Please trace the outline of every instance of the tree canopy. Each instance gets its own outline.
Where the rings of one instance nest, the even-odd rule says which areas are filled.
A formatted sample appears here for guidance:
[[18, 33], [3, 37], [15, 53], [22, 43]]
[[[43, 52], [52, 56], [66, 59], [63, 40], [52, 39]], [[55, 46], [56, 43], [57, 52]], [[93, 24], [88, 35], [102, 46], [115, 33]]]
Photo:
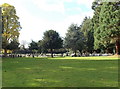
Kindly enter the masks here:
[[7, 48], [7, 49], [15, 51], [13, 50], [15, 50], [19, 49], [19, 45], [20, 43], [16, 40], [11, 41], [8, 45]]
[[51, 52], [51, 57], [53, 57], [53, 49], [57, 49], [62, 48], [63, 42], [63, 41], [59, 35], [58, 32], [57, 32], [53, 30], [49, 30], [45, 32], [43, 38], [42, 43], [43, 41], [43, 47], [50, 50]]
[[120, 42], [120, 18], [119, 20], [120, 16], [119, 14], [120, 12], [120, 5], [119, 7], [120, 1], [116, 2], [101, 2], [95, 1], [93, 4], [93, 10], [95, 11], [94, 14], [93, 18], [94, 30], [94, 36], [95, 42], [94, 40], [95, 49], [99, 49], [100, 47], [109, 48], [113, 43], [116, 44], [116, 53], [119, 54], [120, 50], [120, 46], [119, 48]]
[[94, 33], [92, 21], [90, 18], [86, 17], [85, 17], [81, 25], [81, 28], [80, 28], [84, 35], [85, 39], [85, 49], [84, 50], [88, 52], [92, 52], [94, 49]]
[[34, 52], [36, 50], [38, 50], [38, 43], [32, 40], [32, 41], [29, 45], [29, 50], [33, 51]]
[[67, 32], [66, 35], [64, 44], [66, 48], [72, 49], [75, 53], [75, 57], [76, 55], [76, 51], [79, 50], [81, 52], [84, 48], [85, 43], [85, 39], [84, 34], [80, 31], [80, 27], [77, 26], [77, 24], [71, 24], [70, 27], [69, 27]]
[[2, 43], [4, 44], [3, 48], [5, 51], [5, 55], [7, 51], [7, 47], [11, 41], [15, 40], [19, 40], [18, 39], [20, 33], [19, 32], [21, 28], [19, 20], [19, 18], [16, 14], [16, 10], [15, 7], [6, 3], [5, 3], [1, 6], [2, 8], [2, 23], [3, 27], [2, 32], [2, 40], [3, 42]]

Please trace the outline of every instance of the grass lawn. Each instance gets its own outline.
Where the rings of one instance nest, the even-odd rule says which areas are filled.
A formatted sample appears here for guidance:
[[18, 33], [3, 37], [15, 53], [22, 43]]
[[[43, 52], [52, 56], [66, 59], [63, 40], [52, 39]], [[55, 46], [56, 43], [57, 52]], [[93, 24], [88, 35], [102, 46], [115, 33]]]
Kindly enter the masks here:
[[3, 76], [3, 87], [118, 87], [118, 58], [112, 57], [70, 57], [64, 57], [59, 58], [13, 58], [15, 59], [9, 58], [4, 58], [3, 61], [3, 68], [2, 72]]

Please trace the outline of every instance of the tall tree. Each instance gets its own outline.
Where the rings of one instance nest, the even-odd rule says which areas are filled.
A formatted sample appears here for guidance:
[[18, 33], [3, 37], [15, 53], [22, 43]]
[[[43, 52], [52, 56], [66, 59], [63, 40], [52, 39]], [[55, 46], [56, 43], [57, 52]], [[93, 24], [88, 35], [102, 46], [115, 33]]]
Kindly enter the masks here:
[[5, 51], [5, 57], [7, 53], [7, 47], [9, 43], [15, 39], [19, 40], [18, 39], [20, 33], [19, 32], [21, 28], [19, 20], [19, 18], [16, 14], [16, 12], [15, 7], [6, 3], [5, 3], [1, 6], [2, 8], [2, 17], [3, 31], [2, 36], [3, 40], [2, 38], [3, 42], [4, 45], [3, 48]]
[[81, 30], [84, 34], [84, 36], [86, 40], [85, 41], [85, 46], [86, 44], [85, 49], [87, 52], [92, 52], [94, 49], [94, 37], [93, 33], [94, 35], [93, 25], [91, 19], [87, 17], [85, 17], [83, 21], [81, 26]]
[[100, 24], [99, 23], [99, 16], [101, 9], [102, 2], [95, 0], [93, 3], [92, 8], [94, 11], [94, 15], [92, 19], [94, 32], [94, 49], [101, 49], [102, 48], [103, 50], [104, 47], [101, 43], [98, 38], [100, 38], [100, 35], [96, 34], [100, 32], [100, 29], [98, 28]]
[[[94, 28], [94, 33], [95, 43], [95, 47], [98, 48], [101, 46], [106, 47], [104, 48], [108, 48], [111, 44], [115, 43], [113, 44], [116, 44], [116, 54], [120, 54], [120, 37], [119, 39], [120, 35], [120, 18], [119, 20], [120, 16], [119, 14], [120, 12], [120, 5], [119, 7], [120, 1], [112, 2], [101, 2], [95, 1], [93, 7], [95, 8], [93, 8], [95, 12], [95, 15], [93, 16]], [[99, 8], [99, 12], [98, 10]]]
[[76, 57], [76, 53], [78, 49], [80, 52], [83, 50], [85, 44], [85, 40], [84, 35], [80, 30], [80, 27], [77, 26], [77, 24], [71, 24], [69, 28], [68, 27], [68, 32], [66, 34], [65, 40], [64, 44], [66, 48], [72, 49], [74, 52]]
[[62, 48], [63, 42], [63, 41], [59, 35], [58, 32], [57, 32], [53, 30], [49, 30], [45, 32], [44, 35], [42, 42], [43, 40], [43, 47], [50, 50], [51, 54], [51, 57], [53, 57], [53, 49], [57, 49]]

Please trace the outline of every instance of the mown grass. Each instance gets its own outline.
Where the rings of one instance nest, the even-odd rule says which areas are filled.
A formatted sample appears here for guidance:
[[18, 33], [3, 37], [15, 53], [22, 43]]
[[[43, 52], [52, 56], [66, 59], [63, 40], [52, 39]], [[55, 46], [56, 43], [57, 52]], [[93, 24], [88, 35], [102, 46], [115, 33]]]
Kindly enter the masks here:
[[62, 58], [59, 57], [55, 58], [13, 58], [15, 59], [9, 58], [4, 58], [3, 61], [3, 68], [2, 72], [3, 76], [3, 87], [117, 87], [118, 85], [118, 58], [104, 57], [60, 57]]

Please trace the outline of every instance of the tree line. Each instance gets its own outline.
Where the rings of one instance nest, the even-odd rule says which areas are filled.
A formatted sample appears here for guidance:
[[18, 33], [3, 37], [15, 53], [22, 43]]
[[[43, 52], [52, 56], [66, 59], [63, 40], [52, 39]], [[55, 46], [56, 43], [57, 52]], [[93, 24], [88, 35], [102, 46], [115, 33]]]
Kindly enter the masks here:
[[[88, 17], [85, 17], [83, 20], [82, 24], [79, 26], [76, 24], [71, 24], [68, 28], [67, 32], [64, 38], [60, 37], [59, 33], [54, 30], [47, 30], [44, 34], [43, 38], [37, 42], [33, 41], [29, 44], [29, 50], [34, 53], [34, 52], [45, 53], [51, 53], [51, 57], [53, 57], [53, 53], [64, 53], [71, 50], [75, 53], [75, 56], [77, 56], [77, 52], [81, 53], [79, 54], [86, 53], [92, 53], [95, 51], [99, 53], [107, 53], [105, 52], [120, 54], [120, 14], [119, 16], [120, 10], [120, 1], [112, 2], [104, 2], [97, 0], [96, 0], [92, 3], [92, 7], [90, 7], [94, 10], [94, 14], [92, 18]], [[2, 42], [2, 46], [5, 51], [5, 54], [7, 49], [15, 50], [18, 49], [19, 43], [18, 39], [19, 35], [19, 31], [21, 28], [18, 16], [16, 14], [15, 7], [8, 4], [3, 4], [2, 7], [2, 21], [3, 25], [2, 34], [3, 41]]]

